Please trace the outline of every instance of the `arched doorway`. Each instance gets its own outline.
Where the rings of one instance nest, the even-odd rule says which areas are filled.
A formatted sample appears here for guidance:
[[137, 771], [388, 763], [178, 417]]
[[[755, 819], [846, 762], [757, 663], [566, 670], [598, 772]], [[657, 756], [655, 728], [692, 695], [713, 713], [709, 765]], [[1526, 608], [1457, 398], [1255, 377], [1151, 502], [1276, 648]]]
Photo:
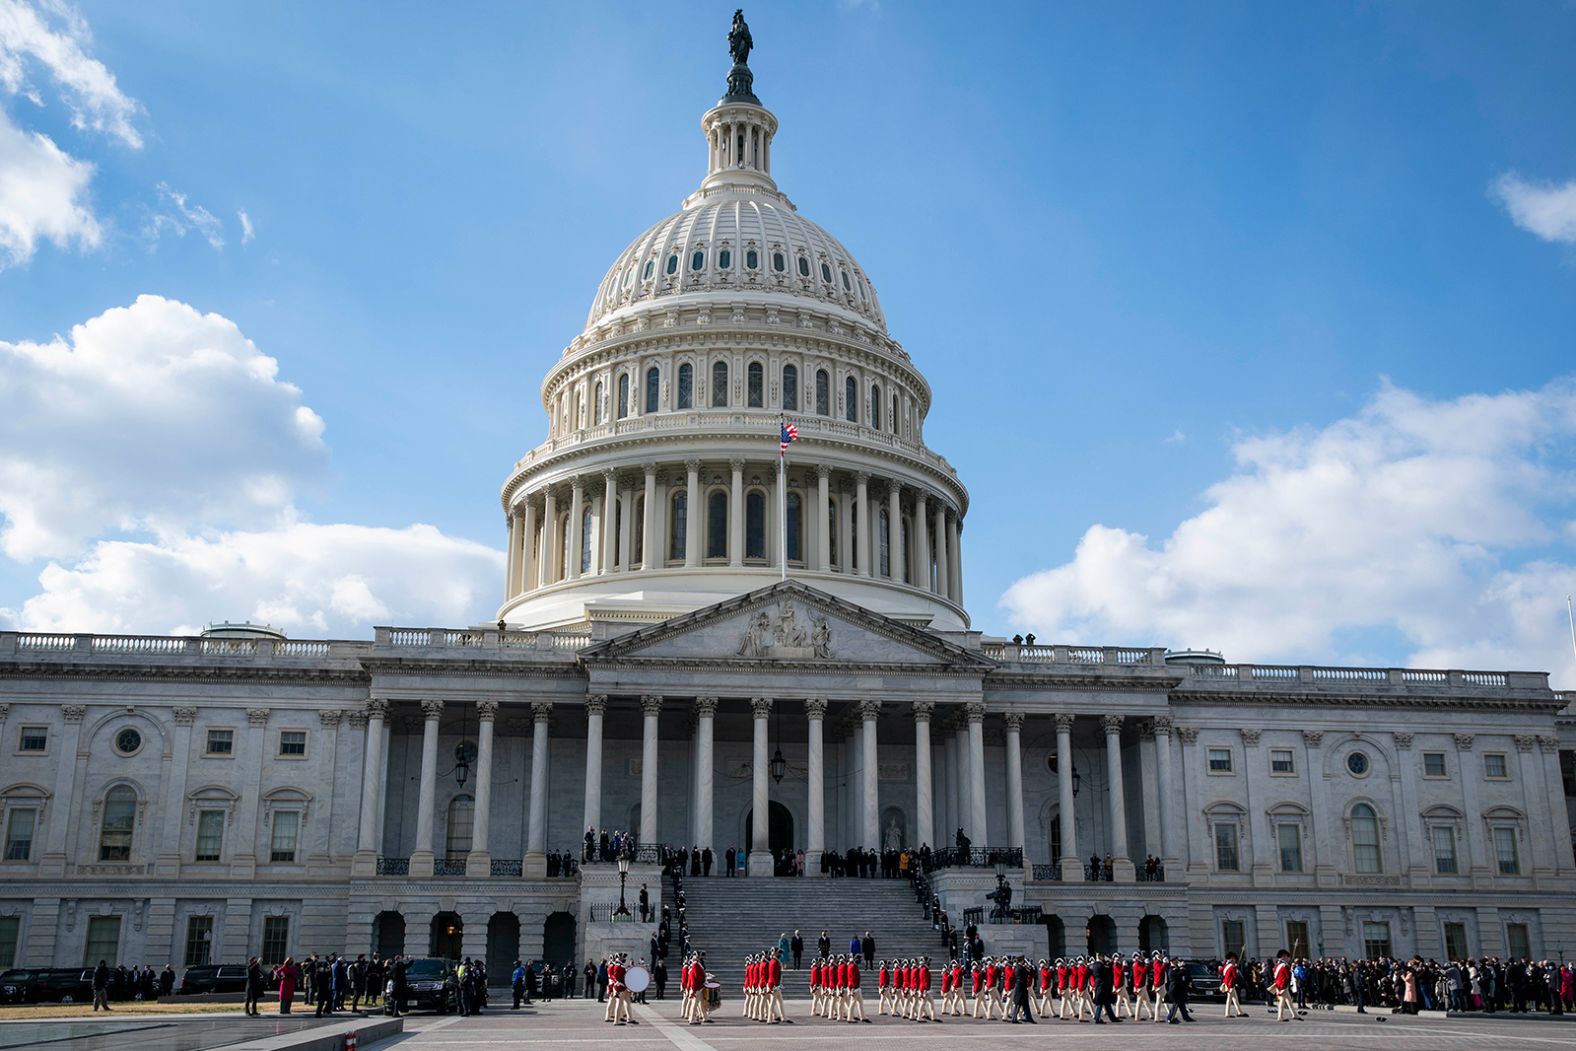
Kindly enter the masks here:
[[406, 923], [402, 914], [396, 911], [382, 911], [374, 920], [373, 940], [374, 950], [380, 958], [386, 959], [405, 952]]
[[1157, 915], [1147, 915], [1140, 921], [1138, 932], [1140, 950], [1146, 953], [1157, 951], [1168, 954], [1170, 952], [1168, 926], [1165, 920]]
[[1065, 925], [1059, 916], [1047, 915], [1043, 918], [1049, 932], [1047, 937], [1050, 957], [1054, 958], [1066, 956], [1066, 938]]
[[1109, 954], [1118, 950], [1115, 923], [1109, 915], [1097, 914], [1090, 917], [1087, 923], [1087, 953]]
[[556, 964], [567, 963], [572, 967], [576, 959], [576, 917], [570, 912], [555, 912], [548, 915], [544, 923], [543, 932], [543, 959]]
[[[793, 850], [796, 846], [794, 838], [794, 821], [791, 813], [785, 805], [775, 801], [770, 801], [769, 808], [768, 846], [775, 857], [780, 857], [783, 850]], [[744, 843], [753, 845], [753, 810], [745, 815]]]
[[497, 912], [488, 921], [486, 968], [491, 984], [502, 984], [507, 985], [514, 966], [514, 961], [519, 958], [520, 938], [520, 924], [518, 916], [511, 912]]
[[429, 937], [429, 956], [445, 959], [459, 959], [462, 953], [463, 937], [463, 919], [455, 912], [441, 912], [435, 914], [430, 924]]

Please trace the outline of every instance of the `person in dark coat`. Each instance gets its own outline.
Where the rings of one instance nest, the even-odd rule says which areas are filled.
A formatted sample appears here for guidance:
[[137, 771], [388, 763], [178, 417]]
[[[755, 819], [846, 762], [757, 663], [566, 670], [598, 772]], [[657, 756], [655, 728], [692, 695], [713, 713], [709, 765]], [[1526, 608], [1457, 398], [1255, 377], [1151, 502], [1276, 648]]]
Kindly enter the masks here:
[[333, 1015], [333, 967], [327, 959], [321, 958], [315, 964], [312, 989], [315, 1005], [315, 1016]]
[[[1168, 962], [1165, 979], [1167, 996], [1169, 1003], [1167, 1022], [1176, 1025], [1180, 1021], [1192, 1023], [1194, 1019], [1188, 1009], [1188, 984], [1186, 970], [1182, 959], [1173, 956]], [[1179, 1011], [1182, 1016], [1180, 1020], [1176, 1017]]]
[[829, 957], [830, 953], [831, 943], [827, 931], [823, 930], [818, 939], [817, 944], [818, 954], [820, 958], [824, 960]]
[[1114, 999], [1113, 974], [1110, 962], [1104, 954], [1095, 954], [1089, 973], [1091, 989], [1090, 995], [1094, 1005], [1094, 1023], [1105, 1024], [1102, 1014], [1112, 1022], [1120, 1022], [1114, 1012]]
[[165, 968], [160, 972], [158, 993], [159, 997], [167, 997], [173, 994], [176, 978], [176, 973], [172, 965], [166, 964]]
[[1021, 956], [1017, 961], [1014, 971], [1013, 987], [1010, 991], [1011, 1005], [1008, 1018], [1013, 1023], [1026, 1022], [1030, 1024], [1037, 1024], [1031, 1009], [1030, 1000], [1033, 972], [1026, 959]]
[[262, 966], [257, 956], [252, 956], [248, 963], [246, 971], [245, 1004], [245, 1013], [250, 1016], [260, 1016], [259, 1002], [263, 994], [264, 986], [264, 976]]
[[101, 959], [93, 972], [92, 982], [93, 1000], [93, 1009], [96, 1013], [100, 1009], [110, 1012], [109, 999], [110, 973], [107, 961]]
[[390, 966], [391, 993], [389, 1001], [386, 1006], [388, 1013], [395, 1017], [399, 1017], [403, 1010], [408, 993], [407, 971], [408, 967], [408, 958], [396, 956]]

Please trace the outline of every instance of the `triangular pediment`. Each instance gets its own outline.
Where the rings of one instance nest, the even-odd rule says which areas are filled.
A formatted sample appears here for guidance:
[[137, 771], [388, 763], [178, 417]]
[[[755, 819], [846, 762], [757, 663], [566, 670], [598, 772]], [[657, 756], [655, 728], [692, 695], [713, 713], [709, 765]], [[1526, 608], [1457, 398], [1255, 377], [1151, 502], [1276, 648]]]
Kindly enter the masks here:
[[639, 660], [698, 662], [828, 663], [985, 669], [994, 665], [988, 659], [935, 636], [791, 579], [603, 642], [579, 651], [585, 662]]

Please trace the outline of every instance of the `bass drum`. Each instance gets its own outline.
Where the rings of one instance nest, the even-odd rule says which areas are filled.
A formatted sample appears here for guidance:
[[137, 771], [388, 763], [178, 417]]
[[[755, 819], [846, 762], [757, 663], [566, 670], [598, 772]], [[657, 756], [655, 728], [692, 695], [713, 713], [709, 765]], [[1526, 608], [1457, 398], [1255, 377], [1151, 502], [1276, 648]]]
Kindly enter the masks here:
[[644, 967], [636, 965], [627, 969], [625, 976], [625, 984], [631, 993], [638, 994], [643, 992], [650, 986], [651, 980], [650, 972]]

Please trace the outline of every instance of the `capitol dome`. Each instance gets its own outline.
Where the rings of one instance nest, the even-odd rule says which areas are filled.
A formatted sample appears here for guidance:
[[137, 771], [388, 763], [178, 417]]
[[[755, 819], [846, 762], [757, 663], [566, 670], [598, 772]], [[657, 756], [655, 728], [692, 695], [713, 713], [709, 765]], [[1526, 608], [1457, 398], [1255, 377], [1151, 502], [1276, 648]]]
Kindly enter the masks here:
[[[523, 628], [663, 620], [742, 594], [790, 575], [856, 604], [919, 626], [964, 630], [960, 537], [969, 497], [950, 464], [923, 444], [932, 391], [900, 344], [891, 337], [875, 290], [863, 268], [835, 237], [800, 214], [770, 175], [778, 118], [754, 96], [748, 67], [738, 63], [730, 74], [728, 94], [701, 117], [707, 173], [676, 213], [647, 228], [620, 253], [599, 284], [582, 332], [569, 343], [542, 383], [548, 438], [516, 462], [500, 493], [509, 529], [506, 589], [497, 619]], [[780, 463], [779, 431], [788, 422], [799, 437]]]

